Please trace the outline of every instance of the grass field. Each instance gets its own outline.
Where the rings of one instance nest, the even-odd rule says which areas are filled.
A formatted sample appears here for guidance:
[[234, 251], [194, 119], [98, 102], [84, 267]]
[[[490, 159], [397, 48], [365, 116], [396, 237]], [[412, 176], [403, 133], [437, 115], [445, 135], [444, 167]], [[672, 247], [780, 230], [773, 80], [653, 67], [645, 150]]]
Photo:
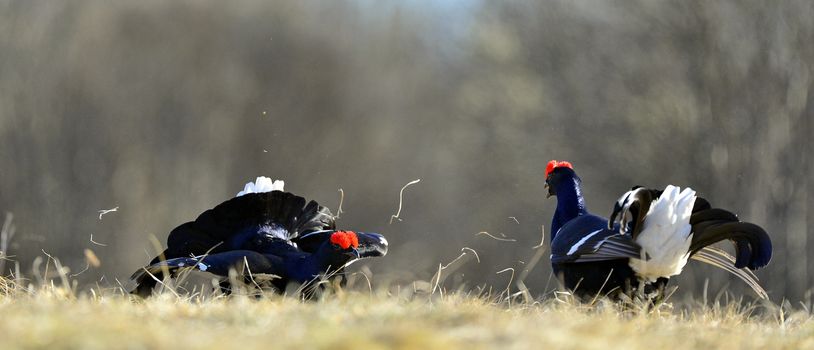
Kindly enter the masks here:
[[26, 289], [7, 282], [0, 299], [0, 344], [3, 349], [28, 348], [114, 349], [300, 348], [363, 349], [408, 348], [417, 349], [451, 348], [556, 349], [791, 349], [814, 348], [814, 322], [802, 306], [796, 311], [771, 305], [749, 306], [739, 303], [700, 305], [666, 305], [647, 311], [637, 307], [623, 308], [606, 301], [599, 301], [592, 306], [570, 302], [554, 296], [532, 303], [498, 301], [494, 298], [466, 296], [462, 294], [394, 296], [387, 293], [339, 292], [315, 301], [303, 302], [291, 297], [269, 296], [258, 299], [243, 296], [221, 297], [179, 297], [167, 292], [146, 301], [133, 300], [120, 292], [104, 291], [75, 295], [67, 290], [51, 286]]

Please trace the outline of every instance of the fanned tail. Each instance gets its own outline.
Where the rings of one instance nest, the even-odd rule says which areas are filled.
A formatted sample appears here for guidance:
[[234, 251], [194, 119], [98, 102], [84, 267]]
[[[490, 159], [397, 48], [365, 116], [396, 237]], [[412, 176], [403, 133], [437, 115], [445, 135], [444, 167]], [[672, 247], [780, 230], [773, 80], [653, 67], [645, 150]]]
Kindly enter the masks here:
[[[335, 229], [334, 217], [328, 208], [321, 206], [315, 201], [306, 202], [304, 198], [288, 192], [273, 191], [270, 192], [251, 193], [225, 201], [214, 208], [204, 212], [194, 221], [181, 225], [172, 231], [168, 239], [168, 258], [205, 254], [219, 243], [237, 239], [239, 235], [244, 234], [258, 227], [272, 223], [279, 225], [282, 230], [274, 230], [280, 234], [280, 239], [290, 240], [305, 232]], [[210, 252], [215, 253], [235, 247], [221, 246]]]
[[691, 217], [690, 222], [693, 228], [694, 235], [690, 247], [690, 252], [695, 255], [703, 248], [724, 240], [731, 240], [735, 246], [736, 251], [734, 265], [738, 269], [746, 267], [753, 270], [766, 266], [771, 259], [772, 251], [772, 242], [764, 229], [757, 225], [739, 220], [736, 215], [726, 210], [718, 208], [709, 208], [695, 211]]
[[705, 263], [722, 269], [738, 277], [753, 289], [758, 296], [763, 299], [768, 299], [768, 294], [761, 286], [757, 277], [751, 270], [735, 267], [735, 258], [730, 255], [726, 252], [717, 248], [706, 246], [694, 254], [691, 259]]
[[[687, 209], [688, 200], [694, 198], [689, 219], [692, 234], [687, 251], [692, 259], [715, 266], [731, 273], [745, 282], [762, 298], [769, 297], [752, 271], [765, 266], [771, 261], [772, 249], [771, 241], [765, 230], [759, 226], [748, 222], [741, 222], [736, 215], [729, 211], [719, 208], [715, 208], [704, 198], [691, 196], [676, 197], [676, 189], [669, 186], [663, 191], [648, 189], [637, 186], [624, 194], [617, 202], [608, 223], [610, 229], [616, 228], [623, 234], [629, 234], [648, 250], [653, 251], [657, 245], [661, 251], [673, 244], [667, 244], [668, 240], [657, 240], [663, 244], [647, 244], [647, 220], [651, 219], [649, 213], [660, 212], [683, 215], [676, 212], [663, 211], [660, 199], [664, 197], [679, 201], [676, 210]], [[731, 240], [735, 247], [735, 257], [722, 250], [710, 246], [724, 240]], [[633, 260], [631, 265], [638, 272], [635, 267], [639, 265], [643, 270], [650, 262]]]

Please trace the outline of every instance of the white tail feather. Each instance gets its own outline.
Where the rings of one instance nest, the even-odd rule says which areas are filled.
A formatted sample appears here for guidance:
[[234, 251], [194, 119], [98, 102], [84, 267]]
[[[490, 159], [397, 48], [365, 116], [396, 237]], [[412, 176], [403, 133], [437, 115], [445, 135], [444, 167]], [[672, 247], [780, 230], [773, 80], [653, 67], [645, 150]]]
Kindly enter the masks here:
[[660, 197], [652, 203], [643, 223], [643, 228], [636, 240], [651, 259], [630, 259], [630, 266], [639, 276], [646, 280], [653, 281], [660, 277], [668, 277], [680, 274], [689, 257], [689, 247], [692, 239], [691, 226], [689, 222], [696, 196], [696, 192], [688, 187], [681, 191], [679, 187], [668, 185]]
[[261, 176], [256, 178], [255, 182], [250, 182], [245, 185], [243, 190], [237, 193], [236, 197], [238, 197], [250, 193], [258, 193], [276, 191], [284, 191], [284, 181], [279, 180], [272, 181], [271, 178]]

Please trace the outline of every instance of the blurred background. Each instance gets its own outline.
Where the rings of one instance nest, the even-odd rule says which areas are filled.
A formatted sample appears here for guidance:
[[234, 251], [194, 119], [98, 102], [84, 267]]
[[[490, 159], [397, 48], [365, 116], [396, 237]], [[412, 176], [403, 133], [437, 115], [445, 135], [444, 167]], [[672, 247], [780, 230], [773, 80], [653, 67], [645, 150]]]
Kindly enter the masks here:
[[[502, 1], [160, 1], [0, 1], [0, 220], [10, 212], [7, 272], [17, 261], [24, 275], [31, 276], [33, 258], [51, 253], [76, 273], [86, 268], [84, 249], [92, 249], [102, 262], [75, 277], [85, 285], [117, 285], [156, 254], [150, 236], [164, 242], [169, 230], [230, 197], [260, 174], [285, 180], [287, 190], [336, 209], [344, 190], [340, 227], [384, 233], [392, 245], [387, 257], [354, 265], [369, 267], [377, 284], [429, 280], [440, 266], [458, 257], [466, 246], [478, 252], [480, 263], [468, 253], [444, 283], [447, 288], [505, 288], [511, 275], [503, 269], [527, 270], [541, 240], [541, 225], [548, 229], [556, 201], [545, 197], [543, 173], [548, 159], [570, 160], [582, 178], [589, 209], [607, 216], [618, 196], [634, 185], [690, 185], [714, 203], [768, 229], [776, 247], [773, 264], [757, 273], [773, 299], [805, 300], [814, 280], [814, 259], [809, 259], [808, 237], [813, 228], [812, 161], [814, 142], [814, 5], [808, 1]], [[746, 285], [722, 272], [693, 262], [678, 279], [679, 294], [699, 296], [708, 280], [710, 293], [726, 290], [752, 296]], [[524, 281], [535, 296], [555, 289], [546, 252]], [[389, 222], [399, 205], [399, 189], [417, 179], [404, 193], [401, 221]], [[99, 218], [99, 209], [117, 209]]]

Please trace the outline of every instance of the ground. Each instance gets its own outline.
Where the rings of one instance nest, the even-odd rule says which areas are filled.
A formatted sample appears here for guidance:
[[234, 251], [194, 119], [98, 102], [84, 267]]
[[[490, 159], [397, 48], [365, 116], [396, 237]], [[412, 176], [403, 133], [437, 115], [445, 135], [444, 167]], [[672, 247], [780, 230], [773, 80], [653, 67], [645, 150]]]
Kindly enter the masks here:
[[316, 301], [304, 302], [291, 297], [267, 296], [259, 299], [242, 296], [223, 297], [177, 296], [167, 292], [145, 301], [134, 299], [120, 292], [96, 291], [89, 293], [75, 293], [51, 286], [27, 289], [15, 287], [0, 295], [0, 340], [5, 348], [133, 349], [282, 348], [379, 349], [402, 348], [427, 349], [439, 348], [572, 349], [791, 349], [814, 348], [814, 323], [807, 311], [775, 306], [769, 303], [747, 305], [741, 302], [677, 305], [668, 303], [650, 311], [636, 306], [625, 308], [601, 299], [593, 305], [578, 304], [553, 295], [532, 303], [506, 300], [498, 297], [470, 296], [461, 293], [428, 295], [396, 296], [384, 291], [374, 293], [340, 291]]

